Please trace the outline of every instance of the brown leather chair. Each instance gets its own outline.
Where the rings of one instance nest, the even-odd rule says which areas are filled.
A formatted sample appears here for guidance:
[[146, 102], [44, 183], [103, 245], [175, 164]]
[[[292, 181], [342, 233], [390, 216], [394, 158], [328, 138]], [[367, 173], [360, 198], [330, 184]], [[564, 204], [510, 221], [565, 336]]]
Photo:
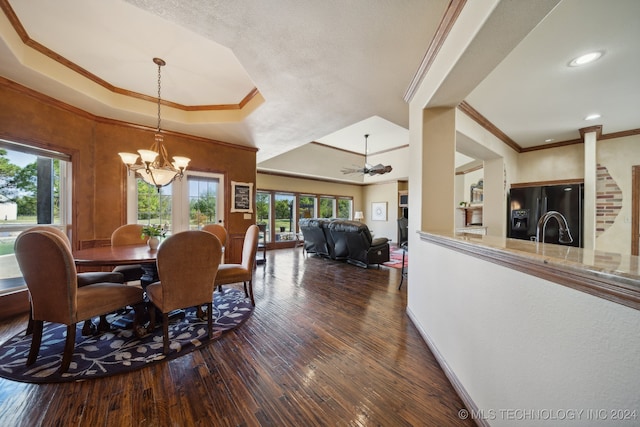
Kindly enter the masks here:
[[[77, 273], [78, 283], [79, 287], [95, 283], [106, 282], [123, 283], [124, 281], [123, 274], [115, 272], [105, 272], [97, 271], [95, 272], [81, 272]], [[67, 235], [63, 231], [56, 227], [47, 225], [40, 225], [29, 228], [30, 231], [48, 231], [55, 234], [64, 240], [64, 241], [71, 250], [71, 243]]]
[[[81, 272], [77, 273], [77, 286], [80, 287], [96, 283], [108, 282], [115, 283], [124, 283], [124, 277], [122, 273], [118, 272], [98, 272]], [[68, 237], [63, 231], [56, 227], [48, 225], [39, 225], [30, 228], [29, 231], [48, 231], [60, 237], [67, 245], [71, 249], [71, 243]], [[85, 322], [83, 329], [83, 335], [87, 335], [91, 334], [94, 327], [90, 319]], [[100, 330], [104, 330], [110, 328], [105, 317], [101, 315], [101, 319], [98, 328]], [[26, 335], [32, 334], [33, 329], [33, 321], [32, 314], [31, 311], [26, 332]]]
[[258, 243], [258, 239], [259, 229], [257, 225], [250, 225], [246, 232], [244, 240], [241, 264], [226, 264], [220, 265], [215, 281], [215, 285], [221, 291], [222, 285], [242, 282], [244, 285], [245, 295], [251, 298], [251, 303], [255, 306], [252, 284], [255, 261]]
[[[122, 283], [99, 283], [78, 287], [77, 282], [77, 273], [73, 256], [67, 242], [58, 235], [48, 231], [37, 231], [27, 230], [20, 234], [15, 241], [15, 255], [30, 293], [34, 324], [32, 342], [26, 364], [31, 365], [36, 361], [41, 344], [44, 320], [67, 325], [66, 339], [60, 372], [64, 374], [68, 369], [72, 358], [76, 334], [76, 323], [93, 317], [112, 312], [129, 305], [139, 308], [143, 301], [143, 291], [137, 287], [128, 286]], [[138, 316], [135, 317], [134, 328], [138, 326]]]
[[215, 235], [219, 239], [221, 244], [223, 247], [226, 245], [227, 237], [227, 232], [225, 228], [220, 224], [207, 224], [202, 227], [202, 231], [206, 231], [211, 233]]
[[[175, 310], [190, 307], [207, 305], [208, 329], [209, 338], [213, 338], [212, 323], [212, 306], [214, 287], [214, 281], [217, 274], [222, 252], [221, 244], [218, 238], [211, 233], [194, 230], [177, 233], [167, 238], [159, 248], [157, 256], [157, 265], [160, 281], [154, 283], [147, 286], [146, 291], [149, 299], [163, 314], [163, 350], [166, 355], [169, 351], [168, 314]], [[151, 308], [151, 329], [155, 328], [155, 310]]]
[[221, 263], [224, 263], [224, 254], [225, 250], [224, 250], [227, 240], [228, 235], [226, 229], [220, 224], [207, 224], [202, 227], [202, 231], [210, 232], [215, 235], [219, 239], [223, 249], [223, 252], [221, 258]]
[[[143, 225], [139, 224], [126, 224], [119, 227], [111, 234], [111, 246], [137, 245], [147, 242], [148, 237], [142, 237], [142, 233]], [[144, 272], [140, 264], [135, 264], [129, 265], [116, 266], [112, 271], [123, 274], [125, 282], [128, 282], [140, 280]]]

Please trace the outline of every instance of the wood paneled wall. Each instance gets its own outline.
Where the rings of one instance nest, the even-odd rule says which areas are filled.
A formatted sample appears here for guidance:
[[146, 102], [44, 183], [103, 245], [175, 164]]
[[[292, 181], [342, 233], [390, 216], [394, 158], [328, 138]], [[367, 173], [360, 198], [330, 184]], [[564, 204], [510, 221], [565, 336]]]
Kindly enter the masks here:
[[[0, 138], [69, 154], [72, 160], [73, 168], [72, 244], [77, 248], [80, 241], [87, 241], [108, 239], [114, 229], [126, 222], [126, 169], [117, 153], [121, 151], [131, 151], [150, 146], [153, 141], [155, 129], [98, 117], [0, 77]], [[231, 242], [241, 241], [248, 226], [255, 222], [255, 217], [244, 219], [244, 213], [230, 213], [231, 199], [231, 181], [256, 183], [256, 149], [173, 132], [164, 132], [164, 142], [170, 154], [175, 153], [191, 158], [189, 170], [222, 173], [225, 177], [225, 222]], [[226, 262], [240, 262], [242, 246], [236, 243], [226, 249]]]

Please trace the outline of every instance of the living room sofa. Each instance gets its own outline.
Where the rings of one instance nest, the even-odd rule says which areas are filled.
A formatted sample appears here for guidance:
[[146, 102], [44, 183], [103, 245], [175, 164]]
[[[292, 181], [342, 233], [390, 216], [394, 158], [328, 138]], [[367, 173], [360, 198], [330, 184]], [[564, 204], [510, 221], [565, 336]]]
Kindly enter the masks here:
[[366, 225], [361, 222], [337, 219], [306, 218], [299, 221], [300, 230], [303, 234], [305, 251], [336, 260], [345, 260], [349, 263], [365, 268], [373, 264], [381, 264], [390, 260], [389, 240], [383, 237], [374, 239]]
[[309, 218], [299, 220], [299, 227], [304, 239], [304, 249], [307, 253], [311, 253], [326, 257], [335, 258], [329, 251], [327, 240], [328, 229], [324, 230], [328, 227], [330, 220], [326, 219]]

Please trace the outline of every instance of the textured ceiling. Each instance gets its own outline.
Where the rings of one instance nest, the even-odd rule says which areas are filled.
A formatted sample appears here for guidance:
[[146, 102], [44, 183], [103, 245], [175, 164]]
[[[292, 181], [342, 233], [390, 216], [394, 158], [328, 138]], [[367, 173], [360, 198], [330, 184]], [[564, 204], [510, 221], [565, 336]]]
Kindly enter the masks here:
[[[233, 116], [163, 110], [163, 127], [206, 137], [259, 148], [258, 161], [262, 161], [374, 116], [381, 118], [382, 127], [392, 122], [401, 130], [408, 128], [408, 108], [403, 96], [428, 46], [448, 2], [444, 0], [428, 1], [344, 1], [301, 2], [293, 0], [249, 1], [165, 1], [75, 0], [22, 2], [10, 0], [11, 5], [30, 38], [58, 53], [73, 63], [123, 90], [155, 96], [156, 70], [151, 58], [161, 56], [168, 64], [163, 69], [163, 99], [188, 106], [239, 103], [254, 86], [265, 102], [256, 102], [246, 114]], [[94, 113], [113, 118], [153, 125], [155, 112], [152, 108], [132, 106], [99, 93], [83, 94], [87, 84], [59, 76], [38, 61], [25, 62], [14, 46], [12, 55], [3, 44], [0, 51], [8, 60], [0, 69], [4, 76]], [[361, 136], [354, 142], [353, 149], [362, 152]], [[376, 134], [374, 119], [368, 133]]]
[[[157, 56], [168, 61], [163, 70], [163, 99], [186, 107], [163, 107], [163, 128], [258, 148], [258, 163], [288, 164], [274, 159], [313, 141], [362, 154], [365, 133], [370, 134], [370, 152], [379, 152], [408, 144], [408, 104], [402, 99], [448, 6], [449, 0], [367, 0], [307, 2], [292, 0], [179, 0], [30, 0], [0, 0], [13, 8], [28, 37], [81, 68], [83, 72], [71, 70], [24, 45], [7, 17], [0, 16], [0, 75], [100, 116], [155, 127], [155, 103], [108, 90], [86, 77], [85, 71], [122, 91], [156, 97], [156, 69], [151, 59]], [[455, 66], [432, 100], [432, 105], [454, 105], [463, 99], [523, 148], [539, 145], [551, 138], [557, 141], [576, 139], [580, 128], [600, 124], [607, 133], [640, 128], [637, 101], [640, 97], [640, 51], [639, 0], [573, 0], [501, 1], [483, 30]], [[566, 65], [575, 56], [593, 48], [606, 52], [600, 61], [578, 70]], [[518, 24], [537, 10], [550, 9], [557, 5], [534, 29]], [[513, 32], [522, 32], [523, 41], [513, 49], [502, 42]], [[584, 122], [584, 116], [595, 111], [603, 115], [597, 122]], [[223, 104], [239, 105], [244, 99], [247, 104], [233, 110], [210, 107]]]

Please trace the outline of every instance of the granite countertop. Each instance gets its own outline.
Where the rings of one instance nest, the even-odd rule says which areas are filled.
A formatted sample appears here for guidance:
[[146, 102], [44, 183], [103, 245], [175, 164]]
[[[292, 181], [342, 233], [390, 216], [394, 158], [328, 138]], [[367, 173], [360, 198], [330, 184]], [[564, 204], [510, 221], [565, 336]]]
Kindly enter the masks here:
[[[545, 276], [548, 272], [548, 279], [560, 283], [571, 282], [570, 286], [577, 288], [583, 287], [588, 288], [588, 292], [619, 302], [620, 297], [631, 302], [624, 304], [640, 309], [640, 257], [624, 254], [590, 250], [575, 247], [485, 235], [475, 235], [459, 233], [427, 232], [419, 232], [421, 239], [498, 263], [532, 274]], [[612, 299], [600, 293], [615, 294]]]

